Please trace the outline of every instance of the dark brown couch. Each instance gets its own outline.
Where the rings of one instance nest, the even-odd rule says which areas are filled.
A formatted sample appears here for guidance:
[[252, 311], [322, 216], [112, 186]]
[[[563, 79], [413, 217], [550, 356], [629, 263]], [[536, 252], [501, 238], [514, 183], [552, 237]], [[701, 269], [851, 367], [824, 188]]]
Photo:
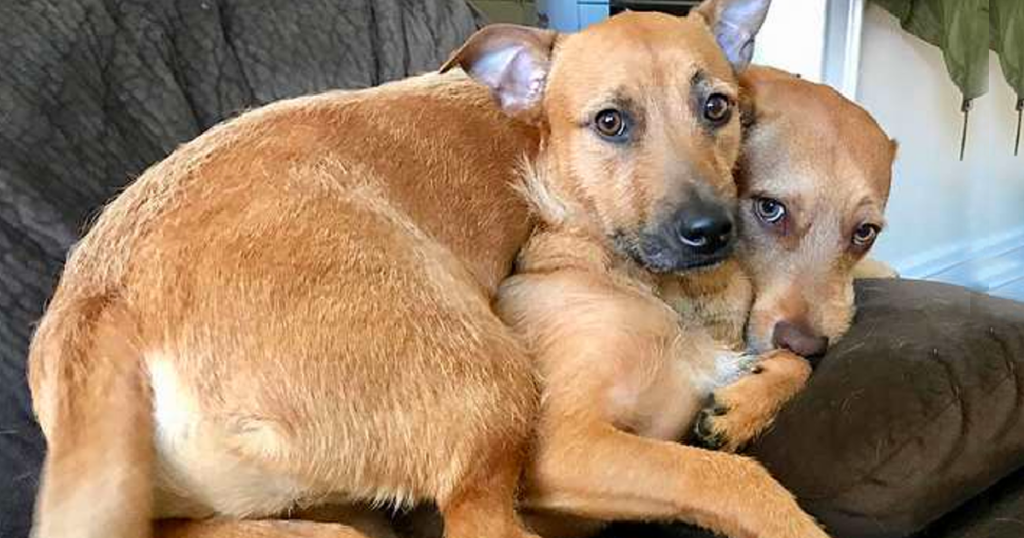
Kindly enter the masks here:
[[[773, 429], [750, 450], [838, 537], [874, 538], [907, 536], [917, 532], [928, 538], [1020, 538], [1024, 531], [1024, 429], [1024, 304], [982, 295], [954, 286], [918, 281], [868, 280], [857, 284], [858, 313], [852, 330], [824, 357], [805, 391], [783, 410]], [[704, 536], [679, 526], [607, 535], [639, 538]]]
[[[0, 3], [0, 204], [0, 538], [26, 537], [44, 443], [32, 418], [24, 376], [24, 356], [34, 319], [39, 318], [67, 250], [99, 207], [145, 167], [220, 120], [275, 99], [337, 87], [364, 87], [436, 67], [481, 21], [462, 0], [325, 0], [302, 2], [259, 0], [19, 0]], [[870, 281], [858, 285], [860, 313], [852, 332], [824, 359], [807, 390], [781, 416], [776, 427], [752, 451], [839, 537], [903, 536], [1005, 538], [1024, 536], [1024, 446], [1022, 374], [1024, 367], [1024, 305], [985, 297], [954, 287], [911, 281]], [[696, 531], [682, 526], [644, 526], [645, 536], [686, 536]]]

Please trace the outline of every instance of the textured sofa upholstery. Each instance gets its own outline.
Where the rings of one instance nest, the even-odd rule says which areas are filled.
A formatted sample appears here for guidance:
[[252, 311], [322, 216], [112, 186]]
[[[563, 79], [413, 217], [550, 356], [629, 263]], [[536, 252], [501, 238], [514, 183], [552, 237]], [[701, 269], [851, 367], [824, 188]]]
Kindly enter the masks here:
[[[918, 534], [931, 538], [992, 538], [1024, 535], [1024, 428], [1024, 304], [983, 295], [955, 286], [911, 280], [870, 280], [857, 283], [858, 314], [852, 329], [822, 360], [805, 390], [783, 410], [772, 429], [750, 449], [836, 537], [893, 538]], [[682, 525], [630, 525], [612, 529], [605, 535], [654, 538], [709, 536]]]
[[[41, 313], [67, 251], [97, 209], [143, 169], [220, 120], [271, 100], [338, 87], [364, 87], [434, 68], [481, 22], [463, 0], [324, 0], [308, 2], [237, 0], [23, 0], [0, 5], [0, 131], [0, 538], [26, 537], [44, 444], [32, 416], [24, 375], [25, 352], [34, 321]], [[858, 284], [859, 315], [852, 331], [821, 363], [808, 388], [782, 413], [774, 429], [751, 450], [839, 537], [898, 537], [917, 533], [930, 538], [969, 536], [1000, 538], [1024, 535], [1024, 429], [1022, 424], [1024, 353], [1024, 305], [978, 295], [956, 287], [910, 281], [868, 281]], [[701, 536], [685, 526], [644, 526], [616, 536]]]
[[142, 170], [214, 124], [241, 111], [273, 100], [335, 88], [365, 87], [435, 68], [483, 22], [464, 0], [316, 0], [296, 2], [268, 0], [19, 0], [0, 3], [0, 316], [0, 538], [25, 537], [44, 443], [32, 418], [24, 374], [25, 355], [34, 320], [40, 317], [68, 250], [97, 210]]

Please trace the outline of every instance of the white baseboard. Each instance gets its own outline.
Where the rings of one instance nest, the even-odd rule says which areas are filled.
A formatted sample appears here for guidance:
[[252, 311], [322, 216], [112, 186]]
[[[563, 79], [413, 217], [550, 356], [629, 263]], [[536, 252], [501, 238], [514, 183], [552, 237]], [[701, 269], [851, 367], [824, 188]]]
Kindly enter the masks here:
[[[959, 265], [983, 258], [995, 257], [1024, 246], [1024, 225], [1004, 232], [976, 240], [960, 242], [940, 247], [912, 256], [891, 262], [892, 266], [905, 278], [927, 279], [948, 271]], [[1005, 278], [1005, 275], [990, 275], [993, 284]]]

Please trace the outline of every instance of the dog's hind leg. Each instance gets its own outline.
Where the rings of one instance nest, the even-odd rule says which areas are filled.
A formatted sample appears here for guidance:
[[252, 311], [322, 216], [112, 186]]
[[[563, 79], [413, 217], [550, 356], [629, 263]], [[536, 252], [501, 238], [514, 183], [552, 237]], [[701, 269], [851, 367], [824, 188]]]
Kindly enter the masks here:
[[[293, 206], [285, 199], [273, 202], [289, 218], [288, 226], [255, 228], [245, 241], [254, 245], [300, 245], [313, 236], [324, 248], [293, 247], [284, 253], [267, 248], [219, 249], [204, 260], [211, 266], [204, 301], [188, 302], [189, 316], [174, 331], [186, 335], [166, 343], [167, 364], [153, 363], [182, 389], [159, 401], [192, 403], [181, 394], [194, 393], [196, 422], [203, 430], [169, 446], [167, 453], [188, 456], [179, 483], [194, 484], [195, 496], [218, 514], [240, 517], [269, 517], [322, 503], [351, 502], [399, 507], [434, 500], [444, 516], [448, 538], [520, 538], [525, 534], [514, 512], [514, 494], [539, 407], [539, 391], [532, 361], [507, 327], [496, 317], [480, 285], [459, 260], [383, 199], [358, 190], [325, 193]], [[172, 405], [164, 412], [156, 416], [181, 416]]]
[[471, 480], [451, 498], [439, 504], [445, 523], [445, 538], [498, 537], [509, 536], [508, 522], [519, 520], [514, 507], [504, 500], [516, 495], [519, 476], [522, 469], [522, 454], [515, 452], [499, 459], [505, 461], [496, 461], [490, 468], [477, 468], [475, 471], [478, 477]]
[[378, 536], [364, 534], [351, 527], [338, 524], [296, 520], [241, 520], [225, 518], [199, 520], [162, 520], [156, 524], [155, 538], [383, 538]]
[[47, 436], [48, 447], [36, 510], [36, 520], [33, 535], [37, 538], [146, 538], [150, 536], [153, 460], [151, 404], [139, 352], [134, 320], [113, 295], [102, 293], [79, 300], [62, 302], [49, 311], [40, 326], [30, 352], [30, 376], [36, 413]]

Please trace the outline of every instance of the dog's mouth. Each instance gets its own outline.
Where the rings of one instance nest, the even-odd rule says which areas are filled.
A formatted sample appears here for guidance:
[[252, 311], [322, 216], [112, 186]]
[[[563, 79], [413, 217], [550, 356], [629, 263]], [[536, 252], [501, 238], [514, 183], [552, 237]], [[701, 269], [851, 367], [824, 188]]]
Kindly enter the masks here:
[[711, 268], [730, 258], [733, 253], [733, 248], [731, 244], [711, 254], [697, 254], [677, 245], [672, 245], [655, 235], [646, 235], [642, 234], [638, 237], [632, 237], [623, 233], [618, 233], [613, 238], [613, 244], [620, 253], [652, 273], [663, 274], [692, 271], [704, 268]]

